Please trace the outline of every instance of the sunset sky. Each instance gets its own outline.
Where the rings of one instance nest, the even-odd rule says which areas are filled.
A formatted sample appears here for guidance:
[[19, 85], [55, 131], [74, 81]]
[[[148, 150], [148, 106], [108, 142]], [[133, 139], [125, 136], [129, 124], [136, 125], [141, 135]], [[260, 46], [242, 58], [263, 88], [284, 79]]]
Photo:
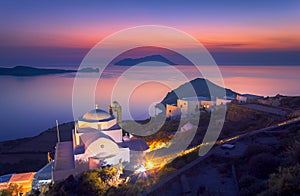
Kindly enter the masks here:
[[33, 1], [0, 1], [0, 22], [1, 26], [0, 35], [0, 65], [9, 67], [17, 65], [54, 66], [62, 65], [67, 66], [78, 66], [88, 50], [105, 37], [122, 29], [142, 25], [163, 25], [177, 28], [193, 36], [206, 46], [220, 65], [300, 65], [300, 1], [295, 0], [279, 1], [266, 0], [262, 1], [243, 1], [239, 0], [219, 1], [170, 1], [102, 1], [63, 1]]

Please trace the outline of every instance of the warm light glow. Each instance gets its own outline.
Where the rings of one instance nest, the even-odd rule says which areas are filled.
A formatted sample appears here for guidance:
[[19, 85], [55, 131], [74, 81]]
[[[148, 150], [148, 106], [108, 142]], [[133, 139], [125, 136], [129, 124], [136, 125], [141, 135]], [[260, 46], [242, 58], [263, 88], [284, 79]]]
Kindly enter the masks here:
[[157, 150], [158, 149], [168, 147], [170, 144], [170, 142], [169, 142], [172, 138], [174, 135], [172, 134], [170, 135], [166, 138], [160, 138], [156, 140], [150, 141], [152, 142], [147, 142], [147, 143], [149, 147], [149, 151]]
[[135, 172], [138, 173], [142, 173], [146, 171], [146, 168], [142, 165], [141, 164], [138, 168], [138, 170], [137, 168]]
[[154, 165], [152, 161], [147, 161], [145, 164], [145, 168], [148, 170], [155, 168], [154, 167]]
[[227, 139], [217, 141], [216, 144], [223, 144], [236, 139], [240, 137], [241, 136], [234, 136], [236, 137], [232, 137]]
[[153, 151], [153, 150], [162, 148], [166, 146], [166, 143], [158, 140], [159, 141], [154, 141], [150, 143], [152, 144], [148, 144], [149, 146], [149, 151]]

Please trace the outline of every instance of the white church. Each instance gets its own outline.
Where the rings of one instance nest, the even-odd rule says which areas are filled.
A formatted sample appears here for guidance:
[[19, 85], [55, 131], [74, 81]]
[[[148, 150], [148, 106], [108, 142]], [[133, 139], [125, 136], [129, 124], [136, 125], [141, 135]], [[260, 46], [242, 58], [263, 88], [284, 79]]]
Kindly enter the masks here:
[[[109, 112], [99, 109], [96, 104], [96, 108], [79, 117], [72, 134], [73, 141], [61, 142], [57, 142], [53, 170], [53, 181], [59, 181], [65, 179], [71, 174], [75, 175], [87, 170], [96, 168], [107, 165], [120, 165], [124, 167], [134, 161], [137, 151], [141, 154], [149, 148], [145, 141], [137, 138], [131, 138], [123, 133], [120, 124], [122, 123], [121, 114], [121, 106], [116, 102], [114, 102], [109, 108]], [[116, 112], [116, 119], [113, 113]]]

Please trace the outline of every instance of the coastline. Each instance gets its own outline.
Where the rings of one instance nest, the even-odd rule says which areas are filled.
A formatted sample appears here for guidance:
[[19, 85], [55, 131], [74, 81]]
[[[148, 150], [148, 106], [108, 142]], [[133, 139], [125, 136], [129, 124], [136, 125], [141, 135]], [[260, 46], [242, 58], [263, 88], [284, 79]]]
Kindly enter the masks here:
[[[56, 127], [52, 127], [42, 132], [38, 135], [31, 137], [22, 138], [13, 140], [4, 141], [0, 142], [0, 175], [12, 173], [16, 173], [36, 171], [47, 163], [47, 157], [48, 153], [53, 154], [55, 150], [55, 146], [57, 141], [56, 131]], [[73, 122], [59, 124], [60, 136], [61, 141], [70, 141], [72, 138], [71, 132], [73, 127]]]

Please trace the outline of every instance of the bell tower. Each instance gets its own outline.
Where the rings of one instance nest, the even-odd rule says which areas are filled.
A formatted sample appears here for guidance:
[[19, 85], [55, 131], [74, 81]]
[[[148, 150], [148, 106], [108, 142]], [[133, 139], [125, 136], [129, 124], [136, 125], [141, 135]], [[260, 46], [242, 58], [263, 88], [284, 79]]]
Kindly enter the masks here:
[[[121, 106], [117, 101], [113, 101], [111, 105], [110, 104], [108, 110], [110, 114], [116, 117], [117, 122], [122, 129], [122, 109]], [[123, 135], [125, 135], [125, 133], [123, 129], [121, 130], [123, 130]], [[116, 113], [116, 115], [113, 114]]]

